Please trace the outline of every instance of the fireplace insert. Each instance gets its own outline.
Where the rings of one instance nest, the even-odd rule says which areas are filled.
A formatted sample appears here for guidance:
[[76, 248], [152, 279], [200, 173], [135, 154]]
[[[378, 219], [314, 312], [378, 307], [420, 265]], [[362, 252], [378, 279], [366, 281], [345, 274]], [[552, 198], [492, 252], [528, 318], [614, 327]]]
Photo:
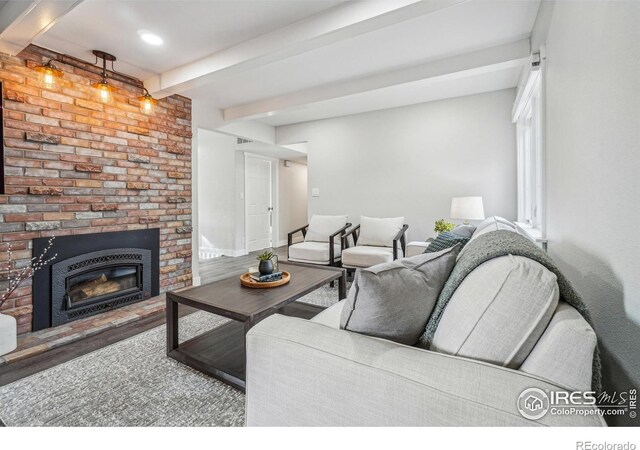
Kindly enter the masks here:
[[83, 317], [91, 315], [151, 297], [151, 252], [145, 249], [131, 248], [117, 248], [84, 254], [52, 264], [52, 327]]
[[[154, 229], [101, 233], [72, 236], [60, 236], [55, 239], [49, 252], [58, 256], [48, 269], [37, 271], [34, 277], [33, 294], [34, 313], [33, 318], [33, 330], [37, 330], [59, 325], [143, 300], [159, 294], [159, 229]], [[34, 254], [38, 254], [48, 242], [48, 238], [36, 238], [34, 242]]]

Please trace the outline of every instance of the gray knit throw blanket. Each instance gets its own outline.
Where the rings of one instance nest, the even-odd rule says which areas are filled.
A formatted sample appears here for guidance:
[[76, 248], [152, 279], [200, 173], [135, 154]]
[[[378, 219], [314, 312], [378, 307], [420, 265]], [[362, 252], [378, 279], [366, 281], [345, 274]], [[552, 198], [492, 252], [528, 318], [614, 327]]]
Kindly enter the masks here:
[[[528, 258], [538, 262], [556, 275], [560, 293], [560, 300], [564, 301], [576, 309], [593, 328], [592, 320], [588, 310], [581, 297], [548, 255], [527, 238], [511, 231], [499, 230], [482, 235], [468, 243], [461, 253], [455, 266], [439, 297], [427, 324], [426, 329], [418, 344], [421, 348], [428, 348], [432, 340], [446, 306], [454, 293], [468, 274], [480, 265], [494, 258], [509, 255], [520, 256]], [[592, 389], [598, 393], [601, 393], [601, 364], [598, 346], [596, 346], [593, 359], [592, 378]]]

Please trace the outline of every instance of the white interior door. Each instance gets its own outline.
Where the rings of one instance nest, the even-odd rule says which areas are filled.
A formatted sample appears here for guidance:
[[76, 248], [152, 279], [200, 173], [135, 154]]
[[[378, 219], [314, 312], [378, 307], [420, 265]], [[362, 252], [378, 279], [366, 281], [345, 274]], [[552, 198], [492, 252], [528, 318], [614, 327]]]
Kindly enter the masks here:
[[272, 194], [272, 162], [268, 160], [247, 156], [245, 160], [245, 192], [246, 218], [245, 222], [246, 232], [247, 251], [250, 252], [267, 248], [272, 247], [272, 213], [273, 209]]

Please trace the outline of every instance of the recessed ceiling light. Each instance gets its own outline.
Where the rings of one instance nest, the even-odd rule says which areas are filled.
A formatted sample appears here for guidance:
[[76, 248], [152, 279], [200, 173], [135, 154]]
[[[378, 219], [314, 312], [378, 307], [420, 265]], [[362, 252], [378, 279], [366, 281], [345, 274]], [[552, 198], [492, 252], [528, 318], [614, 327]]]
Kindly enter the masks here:
[[138, 34], [142, 40], [149, 44], [158, 46], [163, 44], [163, 39], [157, 35], [149, 31], [145, 30], [140, 30], [139, 29]]

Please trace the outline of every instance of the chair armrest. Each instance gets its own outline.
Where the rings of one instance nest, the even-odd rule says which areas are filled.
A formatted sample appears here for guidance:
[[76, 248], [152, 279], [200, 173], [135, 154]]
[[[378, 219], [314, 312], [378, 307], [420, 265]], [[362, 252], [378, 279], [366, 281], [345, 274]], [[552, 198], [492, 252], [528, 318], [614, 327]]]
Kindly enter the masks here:
[[393, 243], [393, 259], [396, 260], [398, 259], [398, 240], [402, 246], [403, 251], [403, 255], [406, 256], [406, 237], [405, 237], [407, 229], [409, 228], [409, 224], [404, 224], [402, 228], [394, 238]]
[[349, 247], [348, 242], [348, 236], [353, 236], [354, 246], [357, 244], [357, 240], [359, 235], [360, 225], [357, 225], [342, 236], [342, 249], [348, 248]]
[[[335, 254], [334, 245], [335, 239], [338, 235], [343, 236], [348, 228], [353, 224], [347, 223], [346, 225], [329, 236], [329, 251], [330, 261], [329, 265], [334, 265], [335, 258]], [[344, 248], [344, 243], [342, 239], [340, 239], [341, 250], [345, 249]]]
[[288, 247], [290, 247], [293, 243], [293, 237], [296, 233], [301, 232], [302, 232], [303, 237], [306, 237], [306, 235], [309, 224], [304, 225], [304, 226], [294, 230], [288, 233], [287, 238], [287, 256], [289, 256], [289, 252]]
[[247, 333], [246, 424], [250, 426], [501, 426], [554, 425], [604, 426], [604, 421], [597, 415], [547, 415], [536, 421], [527, 420], [519, 414], [516, 404], [520, 394], [529, 387], [553, 390], [563, 390], [537, 377], [522, 372], [468, 359], [446, 355], [370, 337], [297, 318], [274, 315], [257, 324]]

